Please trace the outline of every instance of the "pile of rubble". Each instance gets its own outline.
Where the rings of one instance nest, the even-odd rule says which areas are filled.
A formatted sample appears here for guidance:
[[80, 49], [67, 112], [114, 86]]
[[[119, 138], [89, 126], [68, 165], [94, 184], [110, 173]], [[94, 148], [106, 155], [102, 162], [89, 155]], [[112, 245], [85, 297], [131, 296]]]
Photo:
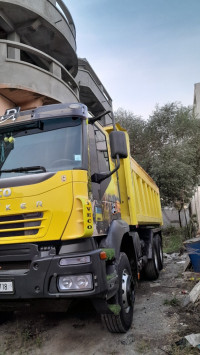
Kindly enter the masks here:
[[[181, 292], [182, 296], [181, 299], [181, 313], [186, 315], [190, 315], [191, 321], [195, 322], [196, 319], [198, 319], [199, 327], [200, 330], [200, 272], [194, 272], [192, 266], [189, 256], [185, 253], [181, 255], [176, 253], [171, 254], [164, 254], [165, 259], [169, 262], [173, 260], [176, 264], [183, 264], [183, 271], [182, 275], [183, 285]], [[175, 344], [179, 347], [184, 348], [191, 346], [195, 348], [200, 350], [200, 333], [191, 333], [178, 340]], [[191, 283], [193, 287], [191, 288]]]

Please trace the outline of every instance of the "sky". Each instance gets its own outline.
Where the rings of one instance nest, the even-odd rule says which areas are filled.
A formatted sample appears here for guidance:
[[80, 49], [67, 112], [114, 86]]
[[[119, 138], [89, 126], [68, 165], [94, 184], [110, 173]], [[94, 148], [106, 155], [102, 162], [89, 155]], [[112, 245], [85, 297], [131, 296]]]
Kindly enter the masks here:
[[139, 115], [146, 119], [152, 114], [156, 104], [163, 105], [169, 102], [177, 101], [187, 106], [193, 104], [194, 84], [200, 81], [200, 0], [68, 0], [64, 1], [72, 16], [76, 26], [77, 50], [78, 56], [87, 59], [111, 97], [113, 101], [114, 111], [120, 107]]

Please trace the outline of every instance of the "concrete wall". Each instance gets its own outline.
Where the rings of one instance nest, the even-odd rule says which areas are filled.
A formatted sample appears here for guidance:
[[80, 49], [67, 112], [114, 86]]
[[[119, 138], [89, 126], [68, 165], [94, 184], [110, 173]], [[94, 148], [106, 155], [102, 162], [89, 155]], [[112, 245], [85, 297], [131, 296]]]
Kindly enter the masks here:
[[[78, 69], [78, 73], [76, 77], [76, 80], [80, 90], [80, 101], [84, 103], [88, 106], [88, 110], [95, 116], [104, 111], [112, 111], [112, 100], [102, 83], [98, 77], [89, 63], [85, 58], [79, 58], [78, 65], [79, 65]], [[101, 124], [110, 124], [112, 120], [111, 115], [112, 114], [108, 114], [101, 119]]]
[[74, 24], [71, 15], [62, 0], [36, 0], [32, 1], [28, 0], [0, 0], [0, 96], [6, 100], [1, 100], [2, 106], [0, 109], [1, 114], [5, 112], [5, 108], [20, 106], [21, 110], [26, 109], [30, 109], [41, 105], [50, 104], [61, 102], [75, 102], [79, 101], [79, 90], [74, 77], [77, 73], [78, 69], [78, 59], [76, 53], [76, 33]]
[[13, 102], [7, 99], [0, 95], [0, 116], [4, 114], [6, 110], [7, 109], [12, 108], [16, 105]]
[[[23, 109], [23, 105], [36, 100], [34, 99], [42, 98], [44, 104], [60, 102], [76, 102], [79, 100], [77, 84], [66, 69], [58, 62], [51, 57], [29, 46], [23, 45], [20, 43], [11, 42], [0, 40], [0, 94], [12, 102]], [[33, 64], [16, 59], [8, 58], [8, 46], [12, 49], [22, 50], [33, 53], [45, 60], [48, 65], [46, 69], [41, 68]], [[25, 95], [22, 95], [22, 89]]]
[[196, 189], [196, 190], [191, 201], [191, 213], [192, 215], [196, 215], [197, 220], [200, 227], [200, 187], [199, 185]]
[[[178, 211], [174, 208], [166, 207], [162, 209], [163, 221], [163, 226], [164, 228], [172, 226], [177, 228], [180, 227]], [[189, 210], [187, 209], [184, 210], [186, 211], [182, 210], [180, 215], [181, 221], [183, 227], [187, 225], [187, 224], [190, 221]], [[186, 222], [187, 220], [187, 223]]]
[[0, 25], [3, 31], [8, 35], [13, 32], [17, 33], [22, 43], [32, 46], [52, 56], [66, 67], [71, 69], [75, 77], [78, 67], [78, 61], [76, 53], [76, 38], [75, 27], [72, 19], [66, 6], [61, 1], [63, 10], [62, 12], [56, 7], [57, 1], [53, 3], [47, 0], [0, 0], [0, 10], [4, 10], [0, 12]]

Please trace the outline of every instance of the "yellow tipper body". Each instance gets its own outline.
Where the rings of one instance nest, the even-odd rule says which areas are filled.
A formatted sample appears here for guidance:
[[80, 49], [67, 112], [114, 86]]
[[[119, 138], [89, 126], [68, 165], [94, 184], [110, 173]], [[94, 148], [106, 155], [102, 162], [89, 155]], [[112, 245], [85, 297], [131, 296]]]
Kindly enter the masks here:
[[[159, 191], [157, 186], [150, 176], [146, 173], [142, 167], [130, 156], [130, 152], [129, 139], [127, 132], [125, 132], [128, 150], [128, 158], [120, 160], [120, 167], [118, 173], [119, 179], [119, 183], [121, 202], [121, 218], [129, 224], [134, 226], [141, 225], [163, 225]], [[118, 123], [116, 129], [124, 131]], [[112, 130], [112, 127], [107, 127], [106, 129], [108, 132]]]

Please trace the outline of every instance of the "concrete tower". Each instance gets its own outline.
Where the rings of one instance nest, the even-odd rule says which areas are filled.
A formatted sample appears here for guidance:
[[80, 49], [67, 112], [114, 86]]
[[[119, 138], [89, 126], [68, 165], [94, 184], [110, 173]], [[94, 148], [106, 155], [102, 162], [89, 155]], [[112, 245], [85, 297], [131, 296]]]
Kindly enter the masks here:
[[22, 110], [29, 109], [43, 105], [64, 102], [76, 102], [80, 101], [86, 104], [92, 114], [97, 115], [103, 111], [112, 109], [112, 100], [90, 65], [86, 59], [78, 59], [76, 52], [76, 31], [72, 16], [62, 0], [0, 0], [0, 114], [4, 113], [5, 109], [20, 106]]
[[196, 83], [194, 86], [194, 100], [193, 104], [194, 112], [197, 118], [200, 118], [200, 83]]

